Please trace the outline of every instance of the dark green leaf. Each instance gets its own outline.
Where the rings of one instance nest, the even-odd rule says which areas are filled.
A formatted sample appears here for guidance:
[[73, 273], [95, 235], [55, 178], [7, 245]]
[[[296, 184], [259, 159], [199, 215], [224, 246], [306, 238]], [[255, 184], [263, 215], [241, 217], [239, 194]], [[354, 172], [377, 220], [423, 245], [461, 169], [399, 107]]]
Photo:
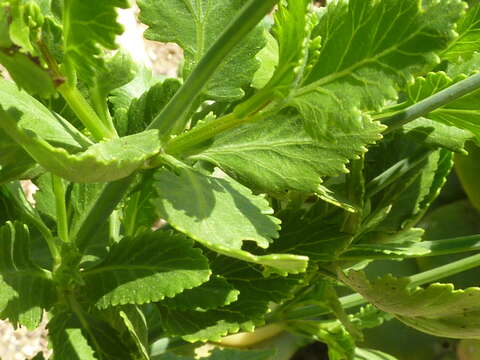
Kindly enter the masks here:
[[29, 245], [30, 247], [29, 233], [27, 227], [19, 223], [14, 223], [8, 222], [0, 228], [1, 251], [2, 257], [0, 260], [0, 316], [4, 319], [8, 318], [12, 323], [24, 325], [31, 329], [37, 327], [42, 317], [43, 311], [51, 306], [55, 296], [54, 285], [52, 281], [50, 272], [40, 268], [31, 259]]
[[[173, 0], [169, 0], [160, 2], [152, 0], [143, 0], [138, 3], [141, 10], [140, 21], [149, 26], [144, 36], [151, 40], [166, 42], [175, 42], [183, 48], [185, 57], [184, 72], [184, 78], [188, 77], [192, 70], [209, 48], [215, 41], [244, 4], [244, 0], [200, 1], [189, 0], [180, 2]], [[231, 101], [244, 97], [243, 88], [249, 85], [258, 66], [258, 62], [255, 58], [255, 54], [262, 49], [265, 43], [262, 28], [258, 27], [244, 39], [240, 43], [226, 58], [204, 89], [205, 97], [220, 101]]]
[[160, 170], [155, 175], [155, 188], [158, 196], [153, 202], [159, 215], [170, 223], [173, 227], [213, 250], [219, 253], [246, 261], [257, 263], [282, 273], [297, 273], [305, 270], [307, 262], [307, 257], [284, 254], [271, 254], [263, 256], [256, 256], [242, 249], [243, 242], [247, 240], [252, 241], [262, 248], [267, 248], [274, 237], [278, 237], [279, 220], [270, 215], [273, 211], [265, 198], [252, 194], [250, 190], [226, 176], [223, 178], [203, 175], [195, 171], [185, 168], [178, 169], [179, 175], [166, 170]]
[[98, 308], [128, 304], [142, 304], [161, 300], [166, 297], [172, 297], [187, 289], [196, 287], [207, 281], [211, 273], [206, 259], [199, 250], [192, 247], [192, 241], [180, 235], [169, 232], [159, 230], [130, 238], [125, 238], [113, 246], [105, 259], [99, 264], [82, 272], [88, 295]]

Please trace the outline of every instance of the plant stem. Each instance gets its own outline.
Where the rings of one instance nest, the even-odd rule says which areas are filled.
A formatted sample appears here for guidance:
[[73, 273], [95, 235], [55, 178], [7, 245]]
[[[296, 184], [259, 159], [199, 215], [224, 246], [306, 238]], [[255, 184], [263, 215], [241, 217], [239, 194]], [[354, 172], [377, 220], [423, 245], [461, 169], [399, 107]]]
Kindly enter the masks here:
[[249, 0], [237, 16], [233, 20], [202, 58], [180, 89], [160, 113], [155, 118], [147, 129], [159, 129], [163, 141], [173, 134], [177, 134], [184, 130], [188, 120], [187, 116], [192, 106], [200, 95], [202, 89], [212, 76], [225, 58], [230, 52], [271, 10], [278, 0]]
[[480, 88], [480, 74], [475, 74], [429, 97], [428, 97], [388, 118], [384, 118], [382, 122], [389, 127], [384, 133], [388, 133], [401, 127], [407, 123], [420, 117], [426, 115], [434, 110], [443, 106], [467, 94]]
[[71, 231], [70, 235], [81, 252], [85, 250], [99, 227], [107, 221], [110, 215], [115, 209], [127, 192], [131, 183], [135, 180], [135, 175], [129, 175], [131, 176], [106, 184], [101, 193], [88, 211], [87, 211], [82, 219], [75, 228]]
[[105, 138], [109, 139], [118, 137], [118, 135], [114, 129], [109, 129], [100, 118], [80, 92], [76, 87], [72, 87], [65, 83], [58, 87], [58, 90], [70, 107], [78, 117], [83, 124], [92, 134], [97, 141], [100, 141]]
[[65, 186], [62, 178], [52, 174], [52, 186], [55, 198], [56, 211], [57, 225], [57, 229], [58, 235], [63, 242], [67, 243], [69, 242], [68, 227], [68, 222], [66, 206], [65, 199]]

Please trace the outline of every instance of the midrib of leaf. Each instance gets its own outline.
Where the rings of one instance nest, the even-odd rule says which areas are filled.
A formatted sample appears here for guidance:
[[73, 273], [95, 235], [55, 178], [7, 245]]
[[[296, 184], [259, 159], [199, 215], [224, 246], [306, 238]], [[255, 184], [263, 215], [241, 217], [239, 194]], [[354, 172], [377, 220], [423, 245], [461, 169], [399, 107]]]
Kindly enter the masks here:
[[259, 144], [253, 145], [248, 143], [243, 145], [232, 145], [220, 146], [216, 149], [210, 150], [205, 151], [205, 153], [230, 153], [228, 152], [236, 153], [240, 150], [248, 151], [263, 150], [272, 151], [276, 151], [272, 148], [278, 147], [289, 146], [305, 145], [309, 145], [313, 143], [313, 140], [305, 139], [306, 140], [290, 141], [276, 141], [268, 142], [268, 144]]
[[[141, 270], [146, 270], [158, 273], [164, 271], [168, 271], [172, 269], [163, 265], [169, 263], [166, 261], [162, 261], [162, 265], [161, 267], [153, 265], [149, 266], [150, 265], [124, 265], [106, 266], [96, 269], [88, 270], [83, 272], [83, 276], [89, 276], [105, 272], [116, 271], [129, 271], [131, 272]], [[171, 261], [177, 262], [179, 258], [176, 258]]]
[[[318, 90], [321, 87], [329, 84], [345, 77], [353, 74], [355, 70], [365, 65], [372, 64], [376, 64], [383, 68], [385, 68], [395, 73], [398, 73], [398, 70], [392, 68], [386, 64], [383, 63], [379, 60], [383, 57], [393, 52], [398, 51], [399, 46], [421, 33], [421, 29], [420, 31], [413, 32], [410, 36], [405, 38], [403, 43], [399, 43], [385, 50], [374, 56], [364, 59], [357, 63], [339, 72], [335, 72], [300, 88], [294, 92], [294, 96], [300, 96], [310, 92]], [[381, 41], [377, 42], [381, 44]], [[338, 65], [337, 69], [340, 67]]]
[[[208, 9], [206, 14], [203, 14], [203, 9], [201, 4], [201, 0], [195, 0], [195, 9], [189, 0], [183, 0], [185, 5], [191, 13], [196, 27], [196, 49], [194, 52], [195, 63], [199, 62], [203, 56], [205, 49], [204, 43], [205, 39], [205, 19], [208, 15]], [[209, 0], [207, 3], [207, 10], [209, 7]]]
[[[450, 50], [452, 48], [465, 37], [472, 32], [480, 32], [480, 29], [475, 30], [471, 31], [476, 25], [480, 23], [480, 17], [479, 20], [472, 22], [469, 27], [466, 28], [456, 39], [452, 41], [442, 53], [448, 53]], [[478, 8], [477, 11], [478, 13], [480, 10], [480, 8]]]
[[432, 114], [439, 113], [439, 114], [444, 113], [458, 114], [473, 115], [477, 116], [479, 115], [479, 111], [478, 110], [464, 109], [457, 109], [444, 107], [438, 110], [433, 111]]
[[51, 280], [52, 278], [51, 274], [48, 270], [42, 269], [19, 269], [15, 267], [17, 266], [13, 266], [13, 270], [7, 271], [0, 271], [0, 276], [8, 276], [21, 278], [24, 277], [35, 277], [37, 278]]

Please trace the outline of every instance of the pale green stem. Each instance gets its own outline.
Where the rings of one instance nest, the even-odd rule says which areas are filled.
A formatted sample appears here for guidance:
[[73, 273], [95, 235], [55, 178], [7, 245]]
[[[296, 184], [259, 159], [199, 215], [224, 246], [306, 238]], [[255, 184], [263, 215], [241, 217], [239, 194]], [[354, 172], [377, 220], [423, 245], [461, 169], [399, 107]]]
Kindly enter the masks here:
[[155, 118], [149, 126], [149, 129], [156, 129], [160, 130], [161, 137], [164, 141], [171, 135], [183, 131], [187, 123], [189, 114], [192, 106], [201, 94], [203, 88], [229, 53], [271, 10], [278, 0], [249, 0], [240, 12], [234, 19], [202, 58], [184, 84], [180, 89], [160, 113]]
[[428, 97], [388, 118], [384, 118], [382, 122], [389, 126], [385, 133], [388, 133], [401, 127], [407, 123], [420, 117], [426, 115], [434, 110], [462, 97], [480, 88], [480, 74], [476, 74], [453, 85], [429, 97]]
[[78, 117], [82, 123], [91, 133], [96, 140], [100, 141], [105, 138], [109, 139], [118, 137], [118, 135], [114, 129], [109, 129], [100, 118], [84, 97], [76, 87], [72, 87], [65, 83], [57, 88], [58, 90], [70, 107]]
[[63, 179], [53, 174], [52, 175], [52, 186], [55, 198], [56, 211], [57, 227], [58, 237], [67, 244], [69, 242], [68, 223], [67, 212], [66, 208], [65, 195], [65, 185]]

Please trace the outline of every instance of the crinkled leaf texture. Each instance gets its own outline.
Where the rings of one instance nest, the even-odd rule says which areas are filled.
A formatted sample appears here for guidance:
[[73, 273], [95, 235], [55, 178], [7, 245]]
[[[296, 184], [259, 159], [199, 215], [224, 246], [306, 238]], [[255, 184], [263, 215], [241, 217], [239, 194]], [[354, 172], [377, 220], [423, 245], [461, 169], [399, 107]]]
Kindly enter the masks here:
[[[480, 98], [480, 91], [474, 91], [431, 112], [426, 117], [432, 120], [440, 122], [447, 125], [452, 126], [469, 131], [474, 134], [478, 139], [480, 136], [480, 108], [479, 104]], [[413, 103], [417, 102], [442, 90], [447, 88], [457, 82], [465, 79], [468, 75], [459, 75], [452, 79], [445, 72], [428, 73], [425, 77], [420, 77], [416, 79], [415, 83], [407, 88], [408, 99]]]
[[333, 127], [339, 131], [361, 131], [368, 126], [369, 118], [361, 113], [361, 110], [379, 110], [386, 102], [397, 98], [397, 89], [412, 79], [412, 75], [423, 67], [434, 64], [439, 61], [434, 52], [443, 49], [454, 36], [454, 24], [464, 10], [464, 3], [458, 0], [430, 0], [421, 2], [416, 0], [393, 0], [387, 1], [367, 0], [331, 1], [313, 32], [313, 36], [322, 36], [322, 45], [319, 55], [314, 57], [312, 64], [313, 68], [303, 83], [295, 92], [291, 103], [298, 108], [309, 124], [309, 132], [317, 138], [325, 137], [335, 139], [329, 135], [328, 130]]
[[436, 336], [456, 338], [480, 338], [480, 288], [468, 288], [464, 290], [455, 290], [453, 284], [432, 284], [425, 288], [409, 288], [409, 278], [396, 278], [390, 275], [369, 281], [363, 272], [350, 271], [346, 274], [341, 274], [341, 279], [368, 300], [382, 310], [391, 313], [404, 323], [419, 330]]
[[154, 186], [157, 192], [157, 197], [152, 201], [158, 214], [177, 230], [186, 234], [190, 237], [216, 252], [243, 260], [263, 265], [272, 270], [282, 273], [298, 273], [306, 270], [308, 258], [289, 254], [273, 254], [258, 256], [241, 249], [245, 240], [252, 241], [262, 248], [267, 248], [274, 237], [278, 237], [279, 220], [272, 216], [273, 211], [266, 200], [260, 196], [252, 194], [251, 190], [243, 186], [227, 176], [220, 177], [208, 176], [187, 168], [178, 169], [178, 175], [168, 170], [160, 170], [156, 173]]
[[67, 67], [67, 72], [70, 81], [74, 81], [72, 73], [74, 68], [84, 82], [91, 83], [95, 74], [96, 70], [104, 66], [103, 60], [101, 56], [102, 52], [102, 47], [111, 50], [116, 49], [117, 46], [115, 42], [116, 36], [123, 32], [123, 28], [116, 20], [116, 12], [117, 8], [128, 8], [130, 3], [126, 0], [65, 0], [63, 9], [64, 35], [64, 61]]
[[[166, 42], [174, 42], [183, 48], [185, 57], [184, 72], [184, 77], [187, 77], [209, 48], [218, 38], [234, 16], [246, 3], [242, 0], [203, 0], [199, 1], [187, 0], [183, 1], [169, 0], [164, 1], [148, 0], [143, 0], [138, 3], [141, 10], [140, 20], [150, 27], [145, 33], [145, 37], [151, 40]], [[243, 88], [249, 85], [259, 65], [254, 55], [261, 50], [265, 43], [262, 27], [257, 27], [234, 48], [219, 67], [204, 89], [204, 93], [208, 98], [224, 102], [238, 100], [244, 96]]]
[[209, 280], [211, 272], [208, 266], [208, 262], [199, 249], [192, 248], [193, 242], [182, 235], [167, 231], [158, 230], [154, 232], [148, 232], [133, 238], [125, 238], [113, 246], [105, 259], [99, 264], [82, 272], [86, 285], [86, 292], [97, 307], [103, 309], [107, 307], [128, 304], [142, 304], [161, 300], [166, 297], [172, 297], [187, 289], [194, 288]]
[[2, 319], [8, 319], [15, 324], [24, 325], [31, 329], [35, 328], [39, 323], [41, 319], [43, 311], [51, 306], [55, 298], [55, 291], [51, 276], [47, 271], [42, 269], [34, 263], [30, 257], [30, 241], [28, 229], [24, 224], [8, 222], [0, 228], [0, 236], [1, 252], [2, 256], [0, 260], [0, 315]]
[[285, 190], [294, 190], [313, 193], [321, 193], [321, 178], [327, 176], [336, 176], [347, 172], [345, 165], [349, 160], [360, 155], [366, 150], [364, 146], [373, 143], [381, 138], [378, 124], [369, 122], [363, 130], [351, 129], [340, 133], [333, 127], [329, 131], [334, 141], [326, 139], [314, 140], [305, 130], [305, 121], [294, 111], [289, 110], [254, 123], [244, 125], [219, 135], [207, 146], [190, 158], [208, 161], [214, 164], [243, 183], [264, 192], [281, 192]]

